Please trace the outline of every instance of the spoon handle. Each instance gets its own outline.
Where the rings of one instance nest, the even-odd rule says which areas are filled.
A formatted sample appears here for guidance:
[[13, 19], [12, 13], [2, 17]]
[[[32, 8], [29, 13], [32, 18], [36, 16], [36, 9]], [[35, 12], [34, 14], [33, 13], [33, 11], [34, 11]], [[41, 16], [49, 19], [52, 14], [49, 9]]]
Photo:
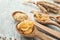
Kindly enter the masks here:
[[53, 16], [55, 17], [51, 16], [49, 17], [54, 18], [57, 23], [60, 24], [60, 20], [59, 22], [60, 19], [57, 18], [60, 18], [60, 16]]
[[46, 32], [54, 37], [58, 39], [60, 39], [60, 33], [54, 30], [42, 25], [36, 22], [34, 22], [35, 25], [45, 32]]
[[51, 15], [48, 17], [55, 19], [56, 19], [56, 16], [51, 16]]
[[42, 6], [38, 4], [37, 5], [40, 10], [43, 10], [41, 11], [47, 13], [47, 10]]
[[52, 40], [52, 39], [48, 37], [48, 36], [37, 30], [35, 32], [35, 36], [40, 39], [43, 40]]
[[60, 24], [56, 23], [58, 22], [51, 21], [50, 24], [54, 25], [60, 28]]

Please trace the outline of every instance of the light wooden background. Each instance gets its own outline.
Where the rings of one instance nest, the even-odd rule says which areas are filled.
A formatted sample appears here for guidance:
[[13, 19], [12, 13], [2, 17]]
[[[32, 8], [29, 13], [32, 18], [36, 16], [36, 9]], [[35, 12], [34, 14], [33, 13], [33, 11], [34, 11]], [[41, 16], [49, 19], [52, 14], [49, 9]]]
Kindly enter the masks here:
[[[17, 33], [15, 28], [16, 24], [16, 23], [12, 17], [12, 13], [15, 11], [22, 11], [26, 13], [28, 15], [30, 16], [28, 17], [32, 17], [29, 19], [35, 20], [33, 18], [33, 14], [30, 13], [31, 10], [36, 10], [38, 8], [36, 6], [34, 7], [30, 5], [27, 6], [22, 4], [22, 0], [0, 0], [0, 36], [3, 37], [7, 37], [7, 40], [9, 40], [10, 37], [14, 38], [12, 39], [16, 38], [18, 40], [30, 40], [28, 39], [30, 38], [25, 38], [21, 36], [21, 35]], [[54, 27], [51, 26], [50, 28], [54, 29], [60, 32], [60, 29], [53, 26]], [[47, 0], [47, 1], [52, 2], [51, 0]], [[31, 40], [33, 40], [33, 39], [29, 39]], [[30, 6], [30, 7], [29, 8], [29, 6]], [[0, 38], [0, 40], [1, 40], [1, 39]], [[34, 40], [35, 40], [36, 39], [34, 39]]]

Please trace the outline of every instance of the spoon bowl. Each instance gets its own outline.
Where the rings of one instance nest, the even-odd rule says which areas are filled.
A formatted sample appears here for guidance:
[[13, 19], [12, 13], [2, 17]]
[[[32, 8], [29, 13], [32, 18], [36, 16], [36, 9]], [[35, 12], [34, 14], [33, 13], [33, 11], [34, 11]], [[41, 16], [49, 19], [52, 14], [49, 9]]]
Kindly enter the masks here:
[[21, 22], [21, 21], [29, 19], [28, 18], [28, 16], [24, 13], [20, 11], [16, 11], [14, 12], [13, 12], [12, 16], [16, 21]]
[[17, 27], [18, 23], [16, 26], [16, 28], [17, 32], [22, 35], [26, 37], [34, 37], [34, 33], [33, 35], [34, 31], [34, 27], [32, 33], [31, 34], [27, 34], [27, 35], [22, 33], [22, 31], [20, 31]]

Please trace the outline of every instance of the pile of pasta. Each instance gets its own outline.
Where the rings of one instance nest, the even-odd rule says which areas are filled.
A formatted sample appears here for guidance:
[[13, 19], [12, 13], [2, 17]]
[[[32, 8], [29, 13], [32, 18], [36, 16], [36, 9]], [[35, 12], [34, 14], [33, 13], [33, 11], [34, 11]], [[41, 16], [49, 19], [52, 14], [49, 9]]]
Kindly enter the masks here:
[[23, 21], [17, 25], [17, 28], [24, 34], [28, 34], [32, 33], [33, 29], [34, 23], [33, 21], [25, 20]]
[[49, 16], [45, 14], [39, 14], [39, 13], [35, 11], [34, 13], [33, 11], [35, 20], [41, 21], [45, 21], [49, 20]]
[[27, 19], [28, 17], [26, 14], [20, 13], [19, 12], [14, 15], [14, 19], [16, 19], [16, 20], [21, 22], [22, 21]]

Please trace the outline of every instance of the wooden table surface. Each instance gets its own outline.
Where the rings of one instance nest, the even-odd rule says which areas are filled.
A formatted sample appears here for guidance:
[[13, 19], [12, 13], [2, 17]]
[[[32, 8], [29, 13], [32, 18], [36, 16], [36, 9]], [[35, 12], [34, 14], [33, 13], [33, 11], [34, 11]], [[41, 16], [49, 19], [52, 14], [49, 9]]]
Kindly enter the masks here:
[[[22, 4], [22, 0], [0, 0], [0, 37], [2, 37], [2, 38], [5, 37], [7, 38], [7, 40], [11, 39], [10, 38], [14, 39], [14, 38], [18, 40], [36, 40], [31, 38], [26, 38], [17, 33], [15, 27], [17, 23], [16, 23], [12, 17], [12, 13], [15, 11], [22, 11], [26, 13], [28, 16], [29, 14], [30, 19], [35, 20], [33, 18], [33, 14], [30, 13], [31, 10], [35, 10], [38, 9], [35, 5], [35, 7], [32, 5], [33, 6], [29, 5], [27, 6]], [[50, 25], [50, 29], [51, 28], [60, 32], [60, 29]], [[50, 0], [49, 1], [49, 2], [53, 2]], [[0, 39], [1, 40], [3, 39], [0, 38]], [[29, 6], [30, 6], [30, 7], [29, 8]], [[48, 0], [47, 0], [47, 1], [48, 1]]]

